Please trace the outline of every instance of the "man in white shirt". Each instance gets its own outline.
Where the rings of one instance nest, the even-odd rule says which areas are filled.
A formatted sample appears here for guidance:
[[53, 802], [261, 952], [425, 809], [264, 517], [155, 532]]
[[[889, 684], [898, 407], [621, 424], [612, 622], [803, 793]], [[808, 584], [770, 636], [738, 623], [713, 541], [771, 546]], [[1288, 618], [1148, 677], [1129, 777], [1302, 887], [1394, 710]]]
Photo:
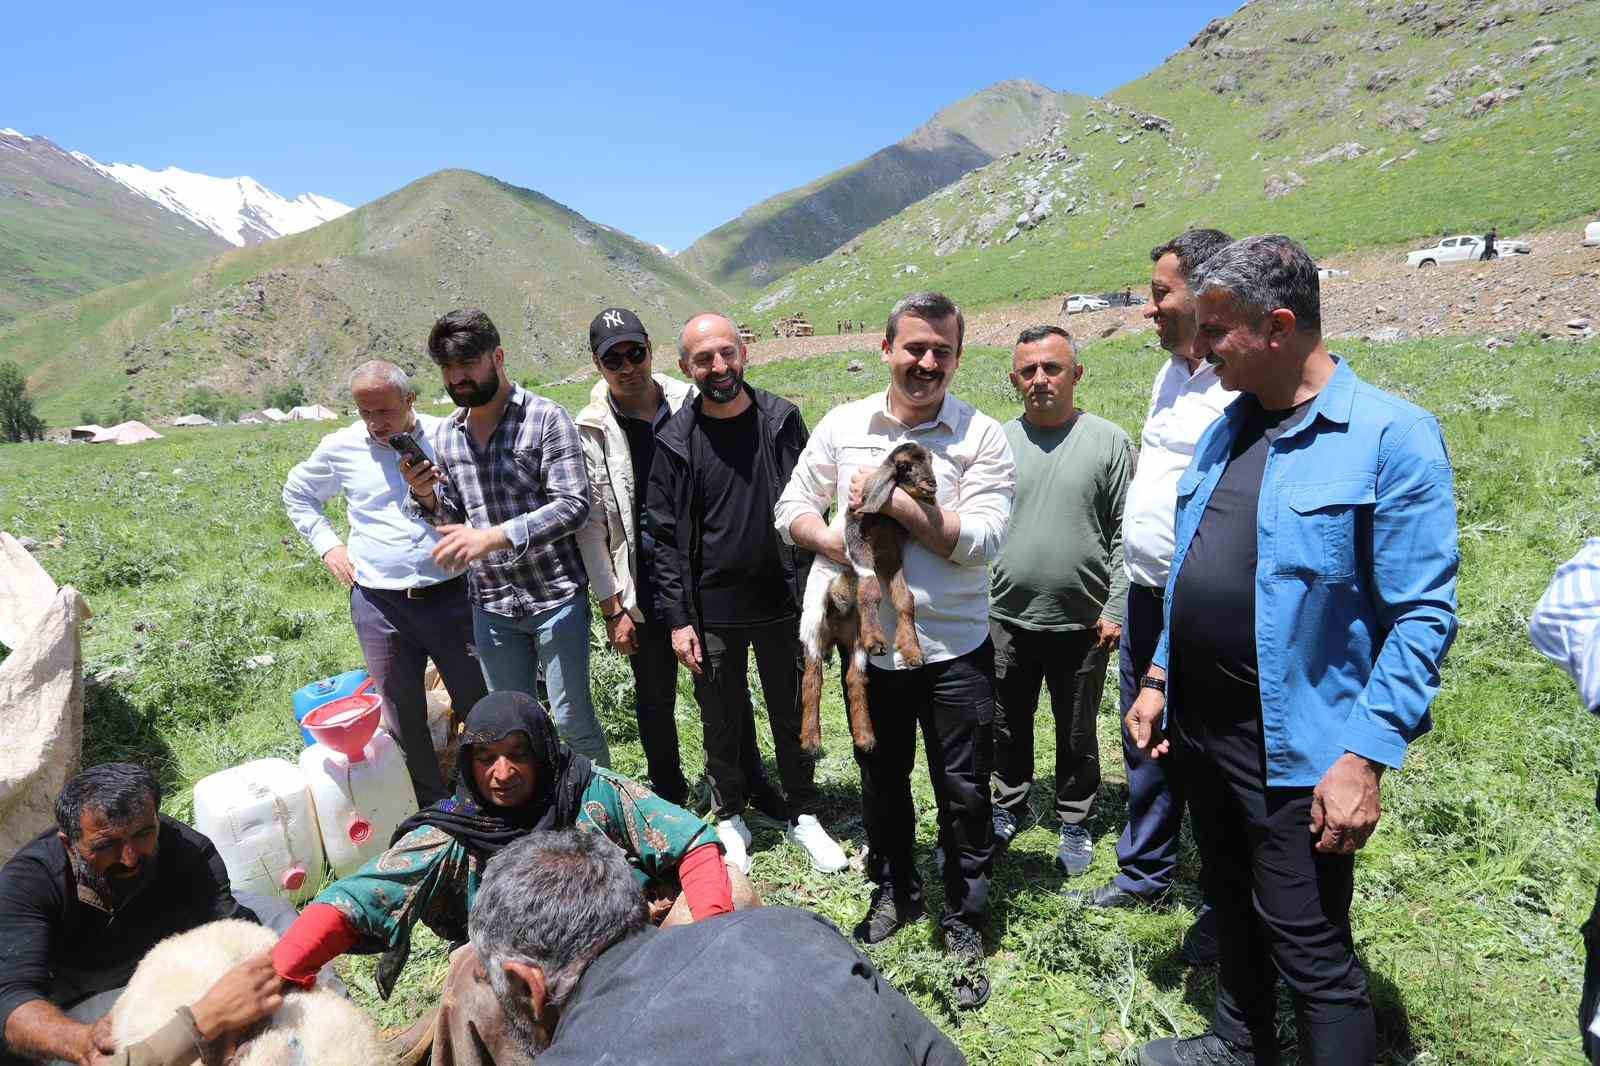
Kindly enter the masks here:
[[[442, 569], [430, 556], [441, 534], [421, 518], [407, 516], [400, 507], [409, 490], [399, 467], [401, 456], [388, 442], [396, 433], [408, 433], [432, 460], [431, 438], [440, 419], [414, 411], [415, 391], [404, 372], [392, 363], [374, 360], [359, 366], [350, 377], [351, 394], [362, 420], [324, 437], [309, 459], [291, 469], [283, 490], [283, 503], [292, 523], [318, 553], [333, 576], [351, 590], [351, 613], [369, 672], [383, 701], [384, 726], [401, 745], [420, 807], [447, 797], [427, 722], [424, 670], [432, 658], [456, 708], [462, 715], [488, 692], [471, 644], [472, 618], [463, 571]], [[344, 492], [350, 530], [348, 547], [322, 512], [325, 503]]]
[[[1152, 298], [1143, 313], [1153, 321], [1169, 359], [1157, 373], [1141, 438], [1135, 473], [1127, 492], [1123, 520], [1123, 550], [1130, 584], [1120, 647], [1120, 699], [1124, 718], [1138, 693], [1139, 680], [1148, 667], [1163, 625], [1163, 596], [1173, 556], [1177, 482], [1190, 463], [1200, 436], [1237, 394], [1224, 388], [1211, 364], [1194, 354], [1195, 314], [1188, 279], [1205, 260], [1232, 241], [1218, 230], [1189, 230], [1152, 251]], [[1151, 760], [1132, 744], [1124, 727], [1123, 743], [1128, 782], [1128, 823], [1118, 842], [1119, 873], [1112, 882], [1084, 894], [1089, 906], [1112, 907], [1165, 904], [1175, 879], [1184, 795], [1171, 761]], [[1214, 922], [1202, 917], [1184, 947], [1191, 963], [1215, 959]]]
[[[916, 604], [917, 633], [925, 664], [909, 669], [895, 651], [872, 658], [868, 668], [868, 702], [877, 744], [870, 753], [855, 752], [862, 779], [863, 820], [869, 844], [867, 874], [876, 884], [870, 908], [854, 934], [869, 944], [880, 942], [923, 914], [921, 877], [914, 860], [915, 816], [910, 783], [917, 727], [921, 725], [937, 804], [946, 906], [942, 925], [949, 950], [966, 964], [954, 990], [958, 1006], [979, 1008], [988, 998], [981, 931], [986, 922], [994, 843], [989, 785], [993, 762], [993, 650], [988, 631], [988, 564], [999, 555], [1009, 518], [1015, 478], [1012, 454], [999, 423], [948, 393], [963, 350], [964, 320], [959, 308], [941, 293], [916, 293], [899, 300], [889, 317], [881, 350], [891, 378], [887, 390], [834, 409], [816, 427], [775, 509], [776, 528], [795, 544], [846, 563], [842, 532], [828, 528], [825, 511], [860, 503], [864, 479], [896, 445], [913, 440], [930, 451], [938, 486], [937, 505], [920, 504], [897, 487], [883, 510], [910, 532], [903, 569]], [[886, 600], [880, 616], [892, 648], [896, 617]]]

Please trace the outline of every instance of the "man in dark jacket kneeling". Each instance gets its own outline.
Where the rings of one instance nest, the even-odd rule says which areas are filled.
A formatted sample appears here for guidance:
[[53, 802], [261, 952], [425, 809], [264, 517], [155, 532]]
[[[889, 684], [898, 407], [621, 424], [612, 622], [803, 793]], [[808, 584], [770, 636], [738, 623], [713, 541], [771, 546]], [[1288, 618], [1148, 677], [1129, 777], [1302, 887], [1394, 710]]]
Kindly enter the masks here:
[[[596, 1049], [605, 1049], [609, 1060], [670, 1066], [736, 1062], [752, 1066], [809, 1066], [847, 1062], [860, 1066], [952, 1066], [966, 1062], [960, 1051], [825, 920], [801, 910], [773, 907], [742, 911], [671, 930], [655, 930], [621, 852], [595, 833], [535, 831], [502, 851], [488, 864], [470, 921], [471, 940], [510, 1027], [541, 1066], [594, 1061]], [[735, 1017], [738, 1024], [718, 1025], [714, 1019]]]

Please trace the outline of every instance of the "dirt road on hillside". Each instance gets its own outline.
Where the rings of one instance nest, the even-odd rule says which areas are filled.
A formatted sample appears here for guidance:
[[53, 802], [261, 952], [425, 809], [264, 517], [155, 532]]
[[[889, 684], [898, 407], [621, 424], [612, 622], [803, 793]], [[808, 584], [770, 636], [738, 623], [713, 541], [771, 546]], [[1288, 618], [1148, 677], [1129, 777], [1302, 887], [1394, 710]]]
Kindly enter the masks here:
[[[1581, 248], [1581, 222], [1549, 230], [1509, 236], [1532, 244], [1532, 253], [1483, 262], [1457, 264], [1420, 271], [1405, 265], [1405, 254], [1430, 242], [1423, 241], [1331, 258], [1320, 265], [1347, 273], [1322, 280], [1324, 331], [1330, 337], [1358, 337], [1386, 341], [1445, 335], [1490, 336], [1506, 339], [1525, 333], [1555, 337], [1582, 336], [1600, 329], [1600, 248]], [[1150, 328], [1137, 307], [1065, 316], [1060, 313], [1063, 294], [1045, 299], [987, 309], [968, 318], [968, 343], [1006, 347], [1028, 326], [1044, 323], [1064, 324], [1081, 343]], [[879, 336], [872, 332], [756, 341], [749, 349], [753, 363], [877, 348]], [[1583, 320], [1588, 327], [1568, 327]]]

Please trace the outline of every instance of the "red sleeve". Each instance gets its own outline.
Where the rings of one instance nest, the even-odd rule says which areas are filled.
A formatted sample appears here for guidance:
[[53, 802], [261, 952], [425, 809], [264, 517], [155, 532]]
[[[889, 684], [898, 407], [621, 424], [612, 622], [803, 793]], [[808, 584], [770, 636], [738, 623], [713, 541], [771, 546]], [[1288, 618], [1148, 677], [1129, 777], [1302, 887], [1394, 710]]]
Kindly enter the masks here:
[[683, 857], [678, 866], [678, 878], [692, 916], [696, 921], [733, 911], [732, 890], [719, 845], [707, 844], [696, 848]]
[[354, 946], [360, 938], [358, 932], [337, 908], [327, 904], [313, 904], [303, 911], [274, 947], [272, 958], [275, 971], [284, 980], [308, 989], [313, 986], [318, 972], [325, 964]]

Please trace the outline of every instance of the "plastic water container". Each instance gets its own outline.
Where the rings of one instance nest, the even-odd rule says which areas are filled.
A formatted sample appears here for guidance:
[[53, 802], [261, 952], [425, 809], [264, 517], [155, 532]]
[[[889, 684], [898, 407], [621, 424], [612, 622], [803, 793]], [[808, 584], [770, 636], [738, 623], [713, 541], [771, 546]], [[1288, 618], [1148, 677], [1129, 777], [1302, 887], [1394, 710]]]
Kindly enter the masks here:
[[269, 758], [246, 763], [208, 776], [193, 786], [194, 827], [211, 840], [223, 858], [233, 889], [284, 897], [299, 902], [312, 897], [322, 879], [324, 853], [317, 818], [303, 775], [297, 767], [283, 759]]
[[378, 728], [359, 750], [346, 754], [319, 742], [308, 748], [300, 755], [299, 766], [310, 793], [328, 862], [336, 877], [346, 877], [386, 849], [396, 827], [417, 810], [415, 794], [400, 747], [388, 733]]
[[[349, 696], [373, 691], [374, 683], [365, 669], [357, 669], [308, 684], [293, 695], [294, 716], [297, 723], [302, 722], [307, 714], [326, 703]], [[302, 734], [307, 745], [315, 743], [317, 739], [302, 727]]]

